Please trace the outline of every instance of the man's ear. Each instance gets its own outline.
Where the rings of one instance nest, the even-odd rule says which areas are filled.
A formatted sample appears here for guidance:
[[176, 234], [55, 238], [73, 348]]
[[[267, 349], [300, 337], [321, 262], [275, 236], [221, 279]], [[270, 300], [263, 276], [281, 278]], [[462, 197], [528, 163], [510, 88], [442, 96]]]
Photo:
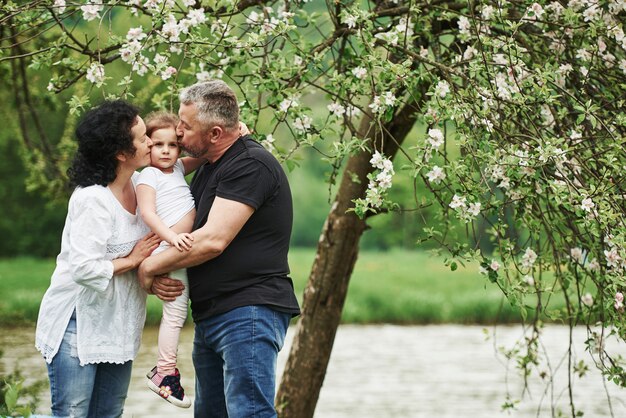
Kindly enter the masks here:
[[125, 162], [127, 158], [127, 156], [122, 152], [118, 152], [120, 153], [116, 154], [116, 158], [121, 162]]
[[221, 136], [223, 132], [223, 129], [219, 126], [215, 125], [209, 132], [209, 138], [211, 142], [216, 142]]

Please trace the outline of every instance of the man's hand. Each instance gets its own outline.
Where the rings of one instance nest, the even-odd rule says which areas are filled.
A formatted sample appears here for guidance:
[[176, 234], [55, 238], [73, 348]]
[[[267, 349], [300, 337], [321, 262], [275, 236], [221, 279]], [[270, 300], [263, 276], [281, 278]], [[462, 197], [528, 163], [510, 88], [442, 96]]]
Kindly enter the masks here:
[[172, 279], [164, 275], [162, 276], [158, 276], [153, 278], [151, 287], [149, 292], [155, 295], [159, 298], [164, 301], [173, 301], [179, 296], [183, 293], [184, 287], [183, 283], [180, 280]]

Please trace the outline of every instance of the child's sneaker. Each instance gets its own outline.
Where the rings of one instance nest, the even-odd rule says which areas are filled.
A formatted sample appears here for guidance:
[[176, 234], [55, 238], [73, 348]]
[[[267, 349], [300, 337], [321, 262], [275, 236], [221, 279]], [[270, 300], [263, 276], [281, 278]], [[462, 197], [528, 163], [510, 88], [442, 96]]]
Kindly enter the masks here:
[[183, 408], [189, 408], [191, 404], [190, 398], [184, 396], [184, 390], [180, 383], [180, 374], [178, 369], [175, 369], [175, 373], [171, 375], [162, 376], [157, 373], [157, 368], [156, 366], [146, 375], [148, 380], [147, 383], [149, 388], [164, 399], [176, 406]]

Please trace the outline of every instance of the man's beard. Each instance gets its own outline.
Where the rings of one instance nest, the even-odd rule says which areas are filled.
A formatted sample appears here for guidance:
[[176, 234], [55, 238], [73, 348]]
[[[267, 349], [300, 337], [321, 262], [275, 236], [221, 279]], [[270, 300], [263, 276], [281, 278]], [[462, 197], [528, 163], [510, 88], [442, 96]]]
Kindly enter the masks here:
[[184, 152], [188, 155], [195, 158], [200, 158], [204, 156], [206, 154], [207, 150], [206, 148], [192, 147], [193, 148], [187, 147], [181, 144], [181, 147]]

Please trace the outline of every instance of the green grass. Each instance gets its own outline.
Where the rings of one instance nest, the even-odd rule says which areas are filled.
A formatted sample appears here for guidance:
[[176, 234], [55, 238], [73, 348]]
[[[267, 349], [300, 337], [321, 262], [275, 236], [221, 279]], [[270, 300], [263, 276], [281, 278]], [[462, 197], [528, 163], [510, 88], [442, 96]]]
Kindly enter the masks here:
[[[445, 266], [442, 259], [433, 257], [427, 252], [396, 250], [386, 252], [361, 251], [351, 281], [342, 319], [346, 323], [376, 323], [385, 322], [406, 324], [457, 323], [479, 323], [512, 322], [519, 321], [520, 315], [504, 299], [500, 290], [483, 276], [478, 273], [478, 266], [459, 267], [455, 272]], [[311, 250], [293, 249], [290, 254], [292, 272], [298, 295], [301, 295], [307, 278], [314, 254]]]
[[[443, 264], [442, 259], [434, 257], [428, 253], [415, 251], [394, 250], [389, 252], [361, 251], [351, 281], [347, 300], [344, 308], [343, 323], [398, 323], [402, 324], [515, 322], [519, 320], [519, 313], [513, 309], [503, 297], [498, 288], [478, 273], [478, 266], [461, 267], [453, 272]], [[52, 259], [15, 258], [0, 260], [0, 326], [15, 326], [35, 322], [42, 297], [48, 286], [55, 263]], [[314, 249], [293, 248], [290, 253], [290, 264], [298, 299], [302, 302], [302, 295], [315, 253]], [[159, 322], [161, 307], [159, 300], [149, 296], [147, 322], [153, 325]]]

